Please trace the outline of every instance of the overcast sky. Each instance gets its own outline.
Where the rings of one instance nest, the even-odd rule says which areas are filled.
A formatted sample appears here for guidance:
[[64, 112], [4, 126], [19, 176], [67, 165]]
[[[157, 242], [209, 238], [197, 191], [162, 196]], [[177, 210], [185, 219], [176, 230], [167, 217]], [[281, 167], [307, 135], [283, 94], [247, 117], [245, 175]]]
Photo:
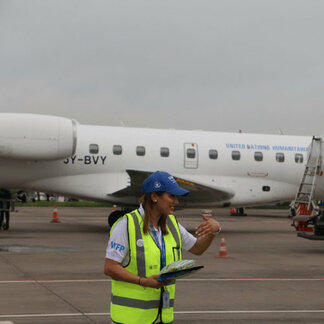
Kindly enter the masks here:
[[132, 0], [31, 0], [27, 1], [9, 0], [0, 0], [0, 112], [29, 112], [64, 116], [74, 118], [83, 124], [112, 125], [119, 126], [121, 119], [127, 126], [228, 131], [237, 131], [278, 134], [280, 128], [286, 134], [307, 135], [324, 134], [324, 1], [318, 0], [155, 0], [140, 1]]

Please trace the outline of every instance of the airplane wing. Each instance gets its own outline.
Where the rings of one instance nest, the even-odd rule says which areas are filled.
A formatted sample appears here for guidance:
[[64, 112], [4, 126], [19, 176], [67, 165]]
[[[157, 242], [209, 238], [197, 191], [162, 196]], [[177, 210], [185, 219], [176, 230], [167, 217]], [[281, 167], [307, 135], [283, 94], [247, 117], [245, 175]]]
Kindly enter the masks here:
[[[110, 196], [109, 200], [119, 202], [125, 204], [136, 205], [141, 194], [142, 183], [152, 172], [133, 170], [126, 170], [126, 172], [98, 174], [88, 174], [39, 179], [22, 183], [21, 187], [27, 189], [36, 188], [40, 191], [51, 193], [59, 193], [68, 196], [82, 197], [89, 199], [104, 201]], [[179, 185], [190, 192], [189, 196], [179, 197], [179, 207], [201, 207], [206, 206], [210, 207], [219, 205], [219, 202], [225, 202], [234, 196], [234, 192], [228, 189], [219, 187], [212, 187], [205, 184], [201, 175], [195, 179], [190, 175], [179, 175], [175, 174], [174, 177]]]
[[[184, 175], [178, 176], [175, 173], [174, 177], [175, 179], [181, 187], [191, 192], [189, 195], [184, 197], [179, 197], [180, 206], [184, 206], [191, 205], [193, 206], [197, 204], [197, 206], [210, 203], [215, 203], [220, 201], [224, 201], [228, 200], [233, 197], [235, 193], [230, 190], [218, 187], [212, 187], [202, 183], [196, 180], [192, 181], [188, 175], [182, 176]], [[120, 197], [139, 196], [141, 191], [143, 181], [153, 172], [140, 171], [134, 170], [126, 170], [130, 178], [130, 186], [121, 190], [114, 192], [112, 195], [116, 197]]]
[[63, 195], [70, 197], [75, 197], [88, 199], [92, 199], [96, 201], [107, 201], [107, 195], [111, 195], [115, 192], [122, 190], [130, 185], [130, 180], [128, 174], [125, 172], [117, 172], [115, 173], [107, 173], [89, 174], [75, 175], [38, 179], [21, 183], [20, 187], [24, 189], [31, 190], [36, 187], [39, 191]]

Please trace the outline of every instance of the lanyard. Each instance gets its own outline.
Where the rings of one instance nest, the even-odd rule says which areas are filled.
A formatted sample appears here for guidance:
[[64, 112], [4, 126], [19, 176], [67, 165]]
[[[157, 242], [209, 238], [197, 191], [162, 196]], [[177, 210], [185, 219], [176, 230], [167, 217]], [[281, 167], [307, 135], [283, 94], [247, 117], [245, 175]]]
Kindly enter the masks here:
[[162, 268], [166, 266], [166, 255], [165, 244], [163, 234], [162, 232], [161, 235], [162, 246], [160, 245], [159, 240], [157, 234], [157, 232], [152, 224], [151, 225], [151, 230], [153, 234], [154, 237], [153, 238], [154, 240], [161, 252], [161, 256]]

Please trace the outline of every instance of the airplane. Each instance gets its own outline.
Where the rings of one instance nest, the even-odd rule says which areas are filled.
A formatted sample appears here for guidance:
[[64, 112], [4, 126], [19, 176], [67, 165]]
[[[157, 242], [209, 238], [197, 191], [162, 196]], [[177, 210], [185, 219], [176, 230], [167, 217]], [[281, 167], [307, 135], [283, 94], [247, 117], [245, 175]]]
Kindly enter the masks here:
[[[190, 195], [180, 198], [180, 207], [199, 207], [204, 208], [253, 206], [290, 201], [294, 199], [304, 172], [308, 149], [312, 140], [312, 136], [293, 136], [184, 130], [82, 125], [75, 120], [63, 117], [32, 114], [10, 113], [0, 113], [0, 187], [11, 189], [20, 189], [37, 191], [89, 200], [109, 202], [121, 206], [137, 206], [143, 180], [151, 173], [157, 170], [170, 172], [181, 186], [190, 191]], [[324, 178], [322, 173], [318, 180], [315, 193], [316, 200], [324, 196]]]

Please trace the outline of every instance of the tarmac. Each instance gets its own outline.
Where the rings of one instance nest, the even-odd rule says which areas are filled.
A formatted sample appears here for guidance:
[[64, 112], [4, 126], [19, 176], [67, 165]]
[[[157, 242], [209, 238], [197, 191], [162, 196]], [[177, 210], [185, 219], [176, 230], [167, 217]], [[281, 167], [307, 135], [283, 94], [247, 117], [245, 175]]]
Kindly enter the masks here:
[[[221, 224], [226, 243], [227, 258], [219, 258], [220, 236], [215, 238], [210, 248], [201, 256], [193, 256], [188, 251], [184, 253], [184, 259], [196, 259], [198, 264], [205, 265], [204, 269], [190, 277], [177, 280], [177, 287], [175, 307], [175, 323], [324, 323], [324, 241], [311, 241], [298, 238], [287, 217], [288, 210], [247, 209], [248, 216], [242, 217], [229, 216], [229, 209], [213, 209], [213, 215]], [[11, 214], [11, 222], [9, 231], [0, 231], [0, 324], [81, 323], [111, 323], [109, 315], [110, 288], [111, 280], [102, 273], [108, 237], [107, 217], [110, 210], [103, 208], [58, 208], [59, 223], [51, 223], [53, 209], [42, 207], [19, 207], [17, 211]], [[187, 209], [176, 212], [179, 222], [191, 232], [201, 220], [201, 209]]]

